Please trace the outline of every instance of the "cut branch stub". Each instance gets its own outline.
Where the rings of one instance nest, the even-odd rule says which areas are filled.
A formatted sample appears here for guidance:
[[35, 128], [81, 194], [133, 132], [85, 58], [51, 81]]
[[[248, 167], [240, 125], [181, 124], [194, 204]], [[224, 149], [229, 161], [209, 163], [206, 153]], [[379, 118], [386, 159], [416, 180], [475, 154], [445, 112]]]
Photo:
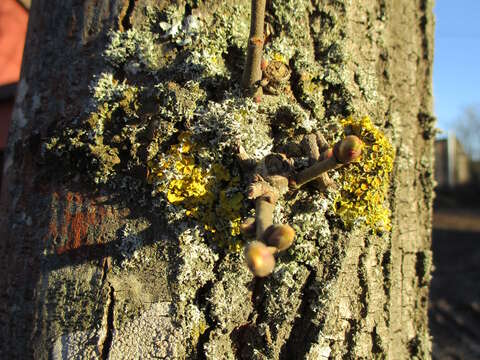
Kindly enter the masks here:
[[248, 41], [247, 56], [242, 79], [242, 86], [245, 92], [254, 97], [261, 96], [261, 88], [259, 84], [262, 77], [262, 72], [261, 67], [264, 39], [264, 24], [266, 0], [252, 0], [251, 5], [251, 20], [250, 33]]
[[[253, 233], [255, 228], [256, 240], [248, 245], [245, 251], [248, 266], [254, 275], [260, 277], [267, 276], [272, 272], [275, 265], [274, 253], [288, 249], [292, 245], [295, 235], [293, 228], [287, 224], [273, 225], [273, 214], [277, 200], [288, 191], [289, 187], [298, 188], [311, 181], [316, 181], [319, 186], [326, 187], [332, 183], [326, 172], [358, 159], [362, 153], [363, 143], [357, 136], [349, 135], [329, 149], [326, 141], [320, 132], [304, 136], [301, 146], [306, 154], [314, 163], [294, 176], [293, 160], [282, 153], [272, 153], [256, 164], [248, 191], [248, 198], [255, 201], [255, 219], [249, 218], [241, 227], [243, 233]], [[238, 152], [237, 156], [243, 169], [252, 168], [254, 162], [241, 146], [237, 146]]]

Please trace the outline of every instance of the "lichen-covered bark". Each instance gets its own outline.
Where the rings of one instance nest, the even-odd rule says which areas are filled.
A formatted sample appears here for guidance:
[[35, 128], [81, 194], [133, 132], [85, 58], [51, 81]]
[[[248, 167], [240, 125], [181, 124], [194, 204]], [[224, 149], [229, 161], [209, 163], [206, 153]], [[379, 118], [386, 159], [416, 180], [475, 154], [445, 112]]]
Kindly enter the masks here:
[[[281, 0], [267, 1], [265, 57], [282, 61], [292, 73], [289, 81], [257, 104], [242, 97], [239, 86], [249, 31], [249, 1], [155, 1], [151, 0], [59, 1], [33, 1], [23, 67], [4, 170], [0, 255], [0, 324], [0, 357], [8, 359], [158, 358], [257, 359], [387, 358], [392, 359], [430, 358], [430, 346], [426, 313], [431, 262], [430, 241], [431, 226], [433, 117], [431, 80], [433, 22], [431, 1], [380, 0], [354, 1]], [[241, 250], [245, 241], [236, 231], [239, 218], [247, 218], [250, 205], [240, 192], [247, 182], [229, 152], [239, 143], [257, 160], [318, 128], [330, 142], [338, 140], [341, 119], [350, 115], [356, 118], [369, 116], [395, 149], [394, 170], [385, 205], [391, 210], [391, 230], [372, 229], [359, 221], [347, 227], [335, 211], [335, 189], [322, 194], [308, 188], [287, 195], [276, 204], [274, 221], [291, 223], [298, 235], [292, 249], [279, 257], [272, 276], [256, 280], [246, 267]], [[175, 187], [165, 181], [172, 166], [193, 174]], [[340, 182], [342, 178], [332, 172], [332, 179]]]

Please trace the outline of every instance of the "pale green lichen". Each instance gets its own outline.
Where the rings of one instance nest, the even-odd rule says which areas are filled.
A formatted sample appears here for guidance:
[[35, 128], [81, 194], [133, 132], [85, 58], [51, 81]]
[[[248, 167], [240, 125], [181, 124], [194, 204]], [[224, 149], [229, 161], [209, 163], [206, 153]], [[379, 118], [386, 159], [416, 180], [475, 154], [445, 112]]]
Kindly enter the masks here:
[[156, 259], [151, 257], [150, 251], [149, 247], [144, 244], [144, 237], [140, 234], [147, 229], [151, 224], [145, 221], [136, 221], [134, 226], [131, 222], [124, 225], [120, 232], [121, 235], [119, 244], [117, 245], [118, 255], [116, 259], [114, 259], [114, 266], [117, 266], [123, 270], [136, 268], [144, 266], [148, 266], [148, 263]]
[[310, 110], [315, 118], [320, 119], [324, 118], [323, 97], [323, 91], [325, 87], [323, 83], [323, 73], [318, 63], [312, 60], [312, 56], [308, 54], [297, 53], [294, 58], [293, 67], [293, 71], [298, 75], [298, 85], [296, 91], [296, 96], [299, 101], [304, 106]]
[[198, 49], [193, 50], [186, 61], [194, 65], [199, 65], [205, 68], [205, 75], [208, 76], [223, 74], [228, 75], [228, 73], [223, 56], [228, 53], [230, 47], [234, 47], [238, 49], [245, 49], [249, 31], [249, 7], [242, 3], [230, 3], [226, 2], [222, 4], [222, 8], [214, 14], [209, 24], [205, 24], [202, 28], [199, 38]]
[[162, 38], [167, 38], [179, 46], [186, 46], [195, 42], [200, 32], [201, 24], [200, 20], [195, 15], [190, 15], [183, 18], [183, 14], [178, 13], [179, 6], [169, 6], [166, 10], [166, 16], [169, 21], [161, 21], [157, 24], [163, 32]]
[[94, 75], [94, 79], [89, 86], [92, 97], [94, 101], [93, 105], [96, 106], [102, 105], [104, 103], [115, 103], [123, 99], [125, 92], [135, 92], [136, 88], [126, 83], [126, 80], [120, 81], [114, 77], [113, 73], [107, 72], [103, 72], [98, 76]]
[[221, 359], [235, 359], [235, 351], [238, 350], [232, 340], [232, 334], [239, 324], [247, 323], [250, 316], [253, 310], [253, 302], [244, 300], [251, 296], [251, 288], [252, 274], [245, 265], [245, 260], [243, 254], [231, 253], [225, 256], [221, 261], [218, 267], [218, 274], [217, 281], [214, 283], [207, 296], [209, 307], [209, 316], [215, 325], [212, 329], [208, 340], [204, 345], [205, 355], [207, 359], [218, 359], [221, 353]]
[[180, 250], [178, 257], [179, 264], [176, 276], [176, 280], [180, 286], [181, 291], [178, 295], [180, 301], [185, 302], [194, 300], [196, 289], [201, 287], [214, 278], [213, 268], [219, 256], [207, 245], [204, 240], [205, 234], [204, 230], [198, 227], [184, 226], [188, 224], [183, 224], [183, 227], [179, 224], [180, 233], [178, 237]]
[[[132, 152], [136, 151], [131, 145], [136, 143], [137, 132], [142, 130], [137, 126], [130, 123], [136, 121], [138, 108], [138, 89], [124, 84], [110, 90], [106, 90], [105, 83], [117, 84], [110, 75], [105, 75], [100, 78], [101, 87], [92, 90], [94, 100], [92, 105], [96, 110], [87, 115], [86, 119], [77, 128], [68, 128], [50, 139], [44, 146], [49, 155], [59, 158], [71, 167], [72, 165], [79, 170], [88, 169], [95, 183], [106, 183], [116, 173], [116, 169], [121, 163], [120, 154], [121, 148], [120, 143], [129, 144]], [[84, 155], [76, 158], [77, 153], [81, 153]]]
[[292, 321], [292, 316], [296, 307], [300, 304], [301, 289], [308, 275], [309, 271], [304, 267], [292, 262], [287, 263], [279, 263], [276, 267], [272, 275], [270, 284], [265, 290], [265, 308], [267, 317], [272, 324], [280, 323], [288, 319]]
[[207, 107], [199, 109], [200, 116], [192, 127], [193, 138], [212, 147], [221, 152], [236, 144], [241, 144], [249, 156], [255, 159], [261, 159], [270, 153], [273, 146], [273, 142], [270, 135], [270, 130], [269, 122], [265, 113], [260, 111], [258, 105], [254, 103], [251, 99], [242, 99], [232, 98], [219, 103], [209, 102]]
[[301, 192], [297, 194], [291, 209], [292, 214], [290, 222], [296, 233], [296, 238], [294, 243], [288, 251], [291, 256], [297, 261], [312, 266], [316, 265], [319, 260], [319, 249], [323, 249], [331, 240], [331, 235], [329, 223], [326, 217], [326, 214], [332, 206], [333, 202], [329, 197], [318, 196], [318, 194], [312, 196], [305, 192]]
[[243, 254], [230, 253], [219, 265], [218, 274], [219, 272], [218, 280], [213, 286], [208, 295], [208, 299], [211, 305], [210, 315], [221, 328], [232, 330], [236, 327], [240, 319], [247, 319], [251, 312], [253, 306], [252, 302], [247, 302], [243, 300], [248, 297], [250, 293], [249, 285], [253, 276], [245, 265]]
[[291, 98], [284, 95], [279, 95], [274, 104], [261, 105], [261, 110], [267, 112], [271, 116], [276, 118], [274, 125], [277, 129], [283, 127], [284, 127], [290, 131], [290, 136], [285, 136], [285, 141], [292, 141], [294, 134], [304, 134], [309, 133], [317, 129], [318, 123], [317, 119], [311, 116], [311, 114], [296, 102], [292, 102]]
[[[230, 78], [230, 71], [226, 65], [224, 58], [232, 48], [241, 49], [245, 48], [249, 29], [249, 8], [242, 3], [223, 2], [217, 5], [222, 7], [212, 15], [207, 17], [199, 17], [192, 15], [184, 16], [177, 5], [168, 7], [165, 11], [151, 17], [161, 20], [156, 22], [156, 26], [160, 28], [160, 38], [174, 45], [181, 54], [183, 62], [176, 64], [177, 74], [188, 74], [189, 78], [206, 81], [216, 81], [216, 77]], [[233, 17], [237, 21], [230, 21]]]
[[188, 304], [186, 307], [181, 319], [182, 327], [185, 334], [184, 338], [182, 340], [183, 343], [188, 344], [190, 348], [194, 348], [198, 342], [201, 335], [203, 335], [208, 328], [208, 324], [204, 313], [199, 309], [197, 305], [192, 304]]
[[272, 7], [273, 15], [275, 19], [276, 27], [280, 32], [273, 38], [271, 43], [266, 45], [266, 52], [272, 51], [281, 53], [288, 59], [292, 58], [298, 48], [309, 48], [309, 46], [298, 46], [298, 44], [307, 44], [309, 40], [308, 32], [305, 31], [305, 23], [308, 22], [310, 3], [306, 1], [287, 0], [285, 1], [276, 1], [272, 2]]
[[110, 33], [110, 44], [105, 50], [105, 56], [113, 67], [124, 67], [129, 70], [132, 74], [136, 74], [138, 71], [155, 72], [159, 70], [161, 63], [162, 52], [159, 45], [160, 41], [160, 36], [149, 31], [133, 28], [126, 31], [118, 31]]
[[306, 267], [299, 265], [294, 262], [287, 263], [279, 263], [266, 284], [264, 290], [261, 314], [263, 321], [255, 326], [256, 336], [260, 339], [265, 339], [260, 349], [262, 349], [267, 358], [278, 358], [281, 345], [285, 343], [289, 336], [294, 323], [295, 317], [302, 301], [302, 289], [309, 275], [309, 271]]

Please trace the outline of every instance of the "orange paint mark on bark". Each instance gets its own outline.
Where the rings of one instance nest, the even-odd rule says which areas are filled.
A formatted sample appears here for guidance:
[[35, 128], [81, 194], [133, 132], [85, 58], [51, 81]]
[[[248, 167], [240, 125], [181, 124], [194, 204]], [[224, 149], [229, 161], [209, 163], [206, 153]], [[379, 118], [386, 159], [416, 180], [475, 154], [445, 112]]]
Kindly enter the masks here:
[[[82, 246], [85, 241], [86, 244], [86, 239], [89, 227], [84, 215], [83, 205], [83, 201], [81, 195], [77, 193], [72, 194], [73, 205], [73, 215], [71, 213], [66, 225], [69, 227], [68, 238], [67, 243], [71, 249], [76, 249]], [[88, 210], [88, 202], [86, 207]]]
[[100, 229], [106, 218], [114, 215], [113, 210], [109, 207], [98, 205], [93, 201], [85, 198], [80, 193], [68, 192], [62, 194], [52, 193], [52, 205], [58, 213], [53, 211], [45, 238], [45, 241], [57, 239], [65, 242], [61, 245], [56, 247], [55, 252], [60, 255], [87, 245], [89, 241], [89, 235], [94, 231], [100, 233], [95, 235], [95, 238], [90, 239], [95, 243], [100, 243], [102, 238], [101, 231], [96, 231], [96, 229]]
[[66, 197], [67, 203], [71, 204], [73, 199], [74, 194], [71, 192], [67, 192]]
[[74, 193], [76, 194], [73, 194], [74, 201], [76, 206], [81, 207], [82, 207], [83, 203], [83, 201], [82, 196], [78, 193]]
[[95, 211], [89, 214], [91, 204], [87, 200], [85, 204], [81, 194], [77, 193], [68, 192], [65, 197], [64, 210], [62, 216], [62, 222], [60, 234], [61, 237], [66, 239], [66, 244], [56, 249], [57, 254], [61, 254], [70, 250], [77, 249], [87, 244], [87, 238], [90, 227], [96, 225]]
[[86, 244], [86, 237], [88, 232], [89, 226], [85, 220], [84, 214], [80, 210], [80, 212], [75, 213], [72, 217], [70, 221], [70, 232], [68, 237], [70, 248], [75, 249], [80, 248], [85, 241]]

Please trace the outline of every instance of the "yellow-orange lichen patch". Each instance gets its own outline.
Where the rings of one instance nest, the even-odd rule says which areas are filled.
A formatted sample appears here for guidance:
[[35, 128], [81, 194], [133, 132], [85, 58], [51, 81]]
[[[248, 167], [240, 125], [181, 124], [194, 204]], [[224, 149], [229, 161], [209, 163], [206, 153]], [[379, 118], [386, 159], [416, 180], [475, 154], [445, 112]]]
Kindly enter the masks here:
[[148, 180], [154, 187], [156, 192], [164, 194], [169, 203], [185, 207], [187, 215], [199, 221], [207, 232], [218, 244], [231, 250], [238, 251], [242, 248], [239, 238], [240, 233], [241, 213], [243, 206], [243, 195], [238, 188], [240, 180], [238, 176], [232, 176], [226, 167], [218, 162], [202, 166], [197, 162], [194, 155], [197, 150], [196, 145], [192, 142], [188, 133], [184, 132], [179, 136], [177, 144], [173, 144], [165, 156], [149, 163], [150, 172]]
[[347, 167], [340, 169], [340, 190], [335, 202], [335, 209], [347, 225], [351, 226], [356, 220], [363, 219], [368, 226], [375, 230], [384, 231], [389, 231], [391, 227], [390, 212], [386, 199], [390, 183], [390, 175], [393, 168], [394, 150], [384, 133], [375, 127], [370, 118], [366, 117], [359, 120], [350, 117], [341, 121], [346, 135], [356, 135], [363, 141], [364, 145], [360, 159]]

